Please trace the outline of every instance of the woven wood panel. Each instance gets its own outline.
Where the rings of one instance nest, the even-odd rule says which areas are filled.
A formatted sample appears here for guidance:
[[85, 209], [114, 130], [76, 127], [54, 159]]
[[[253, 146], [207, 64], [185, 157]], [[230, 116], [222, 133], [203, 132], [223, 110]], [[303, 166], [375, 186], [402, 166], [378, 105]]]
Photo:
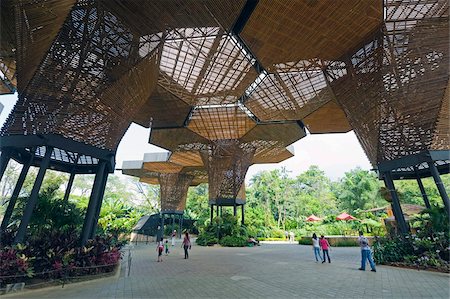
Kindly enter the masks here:
[[382, 161], [395, 159], [429, 149], [434, 144], [449, 144], [446, 139], [448, 128], [444, 126], [439, 133], [435, 130], [441, 108], [449, 78], [449, 36], [448, 3], [444, 1], [420, 1], [408, 3], [386, 1], [386, 5], [389, 9], [384, 30], [350, 56], [347, 62], [350, 74], [332, 82], [333, 89], [339, 102], [343, 108], [373, 166]]
[[292, 69], [289, 71], [281, 71], [273, 74], [269, 74], [257, 87], [245, 104], [258, 118], [265, 121], [278, 120], [298, 120], [303, 118], [326, 103], [332, 100], [333, 96], [331, 91], [328, 87], [325, 76], [322, 70], [317, 68], [311, 68], [309, 63], [306, 67], [302, 64], [297, 66], [296, 70]]
[[437, 120], [432, 142], [431, 149], [436, 150], [446, 150], [450, 149], [450, 85], [448, 85], [445, 92], [442, 102], [439, 114]]
[[178, 152], [173, 152], [170, 156], [169, 161], [176, 164], [184, 166], [203, 166], [203, 163], [201, 158], [199, 152], [195, 151], [176, 151]]
[[209, 200], [222, 199], [236, 199], [241, 188], [244, 182], [245, 176], [253, 158], [255, 151], [255, 149], [251, 147], [242, 147], [238, 141], [234, 140], [221, 140], [213, 144], [206, 150], [199, 151], [208, 173], [209, 191]]
[[17, 134], [41, 134], [54, 133], [101, 148], [115, 150], [120, 140], [131, 122], [132, 117], [148, 98], [156, 83], [158, 54], [157, 49], [142, 58], [137, 54], [138, 46], [132, 34], [109, 12], [96, 2], [80, 2], [72, 10], [69, 17], [36, 74], [30, 82], [26, 93], [19, 94], [19, 100], [2, 130], [2, 135]]
[[352, 129], [344, 112], [338, 104], [334, 101], [330, 101], [311, 114], [304, 118], [303, 121], [306, 126], [311, 133], [333, 133], [348, 132]]
[[17, 46], [16, 44], [15, 23], [15, 16], [14, 7], [10, 1], [1, 1], [0, 6], [0, 70], [3, 75], [3, 79], [0, 78], [0, 94], [4, 94], [11, 93], [17, 87], [16, 72], [16, 61], [15, 54]]
[[16, 54], [18, 74], [18, 88], [19, 92], [23, 92], [38, 68], [45, 56], [57, 34], [61, 28], [76, 0], [48, 0], [44, 1], [16, 1], [16, 9], [17, 56]]
[[306, 136], [306, 134], [299, 124], [293, 122], [291, 123], [267, 124], [260, 124], [255, 127], [244, 136], [241, 138], [241, 142], [251, 143], [255, 141], [270, 141], [274, 142], [282, 147], [285, 147]]
[[294, 156], [294, 154], [285, 148], [279, 146], [275, 146], [267, 147], [259, 146], [261, 147], [257, 147], [255, 154], [252, 161], [252, 164], [278, 163], [279, 163], [290, 158]]
[[257, 125], [252, 119], [251, 119], [238, 107], [223, 107], [217, 108], [199, 109], [195, 110], [188, 125], [189, 129], [210, 140], [227, 139], [237, 139], [241, 137]]
[[179, 173], [183, 168], [183, 166], [174, 163], [166, 162], [145, 162], [143, 166], [144, 169], [152, 172], [159, 173]]
[[361, 40], [369, 33], [373, 31], [381, 24], [383, 13], [381, 1], [354, 0], [356, 1], [340, 0], [331, 1], [325, 0], [304, 1], [300, 0], [289, 1], [279, 0], [260, 0], [243, 31], [241, 35], [265, 67], [270, 71], [273, 64], [283, 62], [297, 61], [305, 59], [317, 58], [329, 60], [336, 60], [349, 50], [356, 47]]
[[213, 0], [204, 1], [192, 0], [154, 0], [150, 1], [134, 0], [105, 0], [104, 4], [135, 32], [142, 36], [166, 31], [167, 29], [178, 28], [217, 27], [229, 31], [235, 20], [239, 14], [245, 2], [244, 0], [235, 0], [231, 1]]
[[133, 117], [133, 121], [144, 127], [149, 127], [150, 121], [152, 124], [152, 128], [182, 127], [191, 109], [191, 107], [181, 100], [164, 89], [158, 86], [156, 90], [152, 94], [145, 103]]
[[158, 177], [141, 177], [139, 180], [139, 182], [153, 185], [159, 185], [159, 182]]
[[[187, 128], [174, 128], [172, 129], [152, 129], [150, 139], [150, 143], [171, 151], [181, 150], [183, 145], [190, 144], [194, 146], [198, 144], [202, 145], [210, 143], [207, 139], [201, 136]], [[186, 150], [190, 150], [190, 148], [185, 148]]]
[[193, 179], [193, 176], [185, 174], [173, 173], [161, 173], [158, 179], [160, 185], [161, 207], [161, 211], [184, 211], [186, 204], [187, 192], [190, 185]]
[[257, 75], [255, 70], [251, 66], [250, 59], [243, 54], [240, 46], [232, 36], [226, 35], [217, 27], [207, 27], [205, 28], [181, 28], [171, 31], [164, 37], [160, 64], [161, 74], [159, 84], [175, 95], [191, 105], [220, 104], [235, 102], [244, 92], [247, 87], [253, 82]]

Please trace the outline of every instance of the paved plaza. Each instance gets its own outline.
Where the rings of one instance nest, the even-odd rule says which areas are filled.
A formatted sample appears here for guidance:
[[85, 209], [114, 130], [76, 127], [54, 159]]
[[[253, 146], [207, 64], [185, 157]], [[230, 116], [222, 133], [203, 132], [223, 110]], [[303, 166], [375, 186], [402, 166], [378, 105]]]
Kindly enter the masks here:
[[131, 248], [132, 261], [128, 269], [126, 252], [120, 272], [117, 276], [66, 285], [64, 288], [54, 287], [1, 296], [5, 298], [180, 298], [287, 298], [291, 297], [324, 298], [449, 298], [449, 278], [447, 274], [383, 266], [378, 266], [377, 273], [358, 271], [359, 263], [359, 248], [332, 248], [330, 254], [332, 259], [331, 264], [315, 263], [311, 247], [292, 244], [266, 244], [252, 248], [230, 248], [193, 246], [189, 260], [183, 259], [183, 251], [178, 244], [162, 263], [156, 262], [155, 246], [142, 244]]

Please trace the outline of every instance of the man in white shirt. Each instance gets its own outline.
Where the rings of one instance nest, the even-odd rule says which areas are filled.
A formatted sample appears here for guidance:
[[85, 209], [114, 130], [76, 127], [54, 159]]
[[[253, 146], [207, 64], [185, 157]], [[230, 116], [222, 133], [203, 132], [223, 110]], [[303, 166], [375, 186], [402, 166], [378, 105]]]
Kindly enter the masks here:
[[362, 256], [361, 262], [361, 266], [359, 270], [365, 271], [366, 261], [368, 258], [371, 269], [372, 272], [376, 272], [376, 267], [371, 255], [371, 251], [368, 243], [368, 239], [364, 236], [362, 231], [360, 231], [358, 241], [361, 248], [361, 258]]

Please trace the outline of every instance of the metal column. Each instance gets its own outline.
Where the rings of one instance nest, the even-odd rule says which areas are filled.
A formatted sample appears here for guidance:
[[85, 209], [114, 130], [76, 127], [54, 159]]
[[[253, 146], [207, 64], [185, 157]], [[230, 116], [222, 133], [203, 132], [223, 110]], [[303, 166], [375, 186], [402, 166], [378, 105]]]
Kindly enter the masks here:
[[95, 235], [98, 223], [99, 216], [101, 209], [103, 199], [106, 185], [108, 177], [108, 170], [105, 168], [102, 182], [101, 183], [99, 197], [96, 201], [96, 204], [94, 218], [90, 232], [89, 236], [92, 240], [95, 236]]
[[164, 230], [165, 218], [165, 214], [161, 214], [161, 221], [160, 226], [159, 239], [156, 241], [160, 241], [163, 237], [164, 239]]
[[27, 174], [32, 162], [32, 158], [31, 157], [29, 161], [26, 165], [25, 163], [22, 168], [14, 189], [10, 199], [1, 224], [0, 231], [4, 231], [7, 227], [8, 225], [13, 211], [18, 197], [19, 195]]
[[81, 241], [81, 246], [85, 245], [89, 237], [91, 232], [95, 214], [97, 206], [97, 201], [99, 198], [100, 193], [106, 166], [106, 162], [102, 161], [98, 167], [91, 193], [89, 202], [82, 230]]
[[72, 172], [70, 175], [67, 187], [65, 191], [65, 193], [63, 201], [66, 202], [67, 202], [69, 197], [70, 193], [73, 183], [75, 176], [75, 172]]
[[386, 186], [390, 192], [392, 199], [392, 206], [395, 218], [397, 222], [398, 227], [401, 233], [404, 234], [408, 233], [409, 229], [404, 217], [399, 200], [397, 193], [395, 189], [394, 183], [390, 172], [385, 172], [384, 175], [384, 179]]
[[244, 219], [245, 221], [244, 216], [244, 204], [242, 204], [241, 207], [241, 213], [242, 213], [241, 217], [242, 217], [241, 221], [242, 225], [245, 225], [245, 223]]
[[417, 168], [418, 167], [414, 166], [414, 170], [416, 175], [416, 179], [420, 190], [426, 207], [429, 209], [431, 208], [431, 205], [428, 198], [422, 182], [417, 170]]
[[181, 214], [180, 229], [180, 238], [182, 238], [182, 236], [183, 230], [182, 232], [183, 228], [183, 222], [184, 216], [185, 215]]
[[45, 174], [50, 162], [51, 155], [53, 151], [53, 147], [47, 146], [44, 157], [41, 162], [40, 166], [39, 171], [36, 178], [29, 198], [26, 206], [23, 213], [22, 219], [15, 237], [14, 243], [16, 244], [22, 242], [24, 238], [25, 234], [27, 228], [33, 212], [38, 200], [39, 191], [43, 181]]
[[213, 221], [214, 207], [213, 203], [212, 205], [211, 203], [210, 216], [210, 220], [211, 224]]
[[436, 166], [435, 166], [433, 162], [426, 162], [429, 166], [430, 170], [435, 182], [438, 189], [440, 195], [443, 200], [447, 214], [450, 214], [450, 209], [449, 198], [442, 181], [438, 170]]
[[233, 214], [236, 218], [237, 212], [237, 208], [236, 203], [234, 203], [233, 208]]
[[11, 154], [9, 149], [3, 149], [1, 153], [0, 160], [0, 182], [6, 169], [9, 161], [11, 157]]

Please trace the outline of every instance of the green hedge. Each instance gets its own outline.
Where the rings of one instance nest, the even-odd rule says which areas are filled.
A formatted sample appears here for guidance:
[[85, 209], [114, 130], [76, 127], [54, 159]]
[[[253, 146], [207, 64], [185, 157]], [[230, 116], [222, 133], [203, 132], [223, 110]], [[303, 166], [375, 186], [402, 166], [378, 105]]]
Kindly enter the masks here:
[[247, 238], [242, 236], [224, 236], [219, 242], [219, 243], [221, 246], [230, 247], [242, 247], [247, 245]]
[[308, 238], [301, 238], [299, 241], [299, 245], [312, 245], [312, 238], [306, 237]]

